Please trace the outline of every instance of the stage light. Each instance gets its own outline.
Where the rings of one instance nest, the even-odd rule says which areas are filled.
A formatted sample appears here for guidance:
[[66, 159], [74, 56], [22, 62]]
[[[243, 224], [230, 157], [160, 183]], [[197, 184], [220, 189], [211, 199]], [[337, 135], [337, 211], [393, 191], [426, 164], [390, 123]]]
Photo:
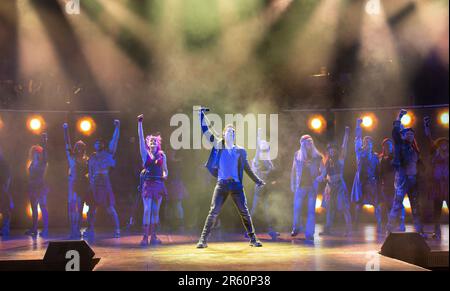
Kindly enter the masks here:
[[373, 120], [371, 116], [364, 116], [362, 119], [362, 126], [368, 128], [372, 127], [373, 123]]
[[376, 116], [374, 113], [370, 112], [371, 113], [364, 113], [360, 118], [362, 119], [362, 123], [361, 126], [367, 130], [371, 130], [375, 128], [377, 124], [378, 121]]
[[78, 130], [83, 134], [85, 135], [89, 135], [93, 133], [95, 129], [95, 123], [93, 119], [89, 117], [84, 117], [80, 119], [79, 118], [77, 125]]
[[32, 116], [34, 117], [30, 117], [27, 122], [27, 126], [30, 131], [36, 134], [40, 134], [44, 126], [44, 121], [42, 117], [40, 116]]
[[86, 120], [83, 120], [80, 124], [80, 128], [83, 132], [87, 132], [87, 131], [91, 130], [92, 126], [90, 122]]
[[375, 210], [374, 206], [369, 204], [365, 204], [364, 206], [363, 204], [363, 208], [366, 212], [373, 213], [374, 213]]
[[381, 4], [380, 0], [368, 0], [365, 6], [365, 10], [367, 14], [372, 15], [379, 15], [381, 11]]
[[408, 113], [406, 114], [401, 118], [401, 122], [405, 127], [409, 127], [413, 124], [414, 116], [413, 117], [412, 113]]
[[1, 131], [4, 127], [4, 123], [0, 115], [0, 129]]
[[316, 129], [320, 129], [322, 127], [322, 123], [320, 119], [316, 118], [314, 118], [313, 120], [312, 118], [311, 124], [312, 128], [318, 130]]
[[36, 130], [40, 130], [42, 125], [39, 119], [31, 119], [29, 125], [31, 130], [36, 131]]
[[322, 194], [318, 194], [316, 199], [315, 210], [316, 213], [319, 214], [323, 211], [322, 204], [323, 197]]
[[[28, 204], [27, 209], [27, 216], [31, 218], [32, 216], [32, 209], [31, 204]], [[42, 216], [41, 209], [40, 210], [40, 205], [37, 206], [38, 214], [38, 220], [40, 220]]]
[[405, 197], [403, 201], [403, 205], [406, 211], [406, 212], [411, 213], [411, 206], [410, 202], [409, 197]]
[[89, 210], [89, 206], [86, 205], [86, 203], [83, 204], [82, 216], [83, 220], [86, 220], [87, 218], [87, 214]]
[[311, 118], [310, 119], [308, 123], [309, 128], [314, 131], [319, 133], [322, 132], [325, 127], [326, 123], [324, 118], [321, 116], [315, 116]]
[[[440, 124], [448, 127], [449, 125], [449, 114], [448, 109], [447, 111], [441, 112], [439, 116], [439, 122]], [[1, 129], [1, 125], [0, 127]]]

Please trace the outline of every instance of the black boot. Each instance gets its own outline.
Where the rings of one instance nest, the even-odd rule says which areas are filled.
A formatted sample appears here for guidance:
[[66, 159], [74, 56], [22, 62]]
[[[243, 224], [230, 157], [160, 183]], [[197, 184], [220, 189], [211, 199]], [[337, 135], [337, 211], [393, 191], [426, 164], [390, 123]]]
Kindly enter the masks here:
[[201, 249], [206, 248], [208, 247], [206, 238], [202, 237], [201, 236], [197, 244], [196, 248], [197, 248]]
[[250, 240], [250, 246], [255, 247], [260, 247], [264, 246], [262, 244], [257, 238], [255, 234], [249, 234]]
[[160, 239], [159, 240], [156, 233], [158, 224], [151, 224], [150, 229], [150, 233], [151, 235], [150, 240], [150, 244], [153, 245], [160, 245], [162, 243]]

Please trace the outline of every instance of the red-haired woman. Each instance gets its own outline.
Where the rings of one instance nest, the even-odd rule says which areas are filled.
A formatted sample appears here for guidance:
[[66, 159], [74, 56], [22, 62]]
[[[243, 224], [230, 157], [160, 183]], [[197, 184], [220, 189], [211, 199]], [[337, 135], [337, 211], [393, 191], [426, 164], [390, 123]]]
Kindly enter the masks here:
[[[151, 245], [160, 244], [161, 242], [156, 235], [156, 228], [159, 222], [159, 212], [163, 196], [167, 198], [167, 192], [164, 181], [168, 176], [167, 161], [166, 156], [161, 149], [161, 137], [151, 135], [144, 138], [143, 125], [142, 126], [144, 115], [138, 115], [138, 132], [141, 158], [145, 171], [143, 179], [142, 192], [142, 196], [144, 208], [143, 223], [143, 238], [140, 245], [145, 246], [150, 243]], [[151, 237], [149, 242], [149, 233]]]
[[38, 234], [42, 237], [48, 237], [48, 220], [47, 201], [48, 187], [45, 181], [45, 175], [47, 167], [47, 134], [43, 132], [41, 143], [40, 145], [33, 145], [30, 150], [30, 158], [31, 162], [28, 168], [28, 190], [31, 207], [32, 217], [32, 227], [26, 233], [26, 235], [35, 236], [37, 235], [38, 219], [38, 204], [41, 210], [43, 223], [43, 230]]

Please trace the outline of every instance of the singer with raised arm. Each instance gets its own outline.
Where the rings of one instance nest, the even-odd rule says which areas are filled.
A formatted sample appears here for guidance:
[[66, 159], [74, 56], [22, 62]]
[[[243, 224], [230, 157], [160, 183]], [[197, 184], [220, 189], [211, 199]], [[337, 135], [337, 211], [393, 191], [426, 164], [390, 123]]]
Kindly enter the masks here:
[[[142, 177], [142, 186], [141, 193], [144, 207], [143, 224], [143, 237], [141, 243], [142, 246], [161, 244], [161, 241], [157, 238], [156, 229], [159, 222], [159, 215], [162, 198], [167, 196], [167, 191], [164, 182], [168, 176], [167, 161], [165, 153], [161, 149], [161, 139], [160, 135], [150, 135], [144, 138], [143, 123], [144, 115], [142, 114], [137, 117], [138, 121], [138, 130], [140, 153], [144, 170]], [[149, 232], [151, 236], [149, 243]]]
[[206, 248], [208, 237], [226, 199], [230, 196], [238, 210], [250, 241], [250, 245], [254, 247], [262, 247], [261, 242], [257, 239], [249, 210], [248, 210], [246, 198], [243, 186], [243, 172], [245, 171], [247, 174], [257, 185], [262, 186], [265, 184], [253, 171], [247, 159], [247, 153], [245, 149], [235, 144], [236, 139], [235, 136], [236, 132], [234, 126], [230, 124], [226, 125], [221, 136], [217, 135], [213, 130], [205, 114], [206, 108], [200, 107], [196, 109], [198, 110], [202, 132], [213, 146], [212, 147], [206, 166], [210, 173], [218, 180], [212, 198], [211, 207], [198, 243], [196, 248]]

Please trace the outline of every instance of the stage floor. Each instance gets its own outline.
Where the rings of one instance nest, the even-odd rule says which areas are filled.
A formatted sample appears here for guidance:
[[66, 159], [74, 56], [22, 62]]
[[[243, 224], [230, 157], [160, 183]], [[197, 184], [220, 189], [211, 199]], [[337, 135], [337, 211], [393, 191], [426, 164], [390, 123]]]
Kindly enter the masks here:
[[[293, 240], [288, 233], [282, 233], [279, 240], [275, 242], [269, 240], [268, 236], [264, 234], [258, 235], [265, 246], [261, 248], [253, 248], [249, 246], [247, 240], [241, 235], [223, 235], [221, 241], [210, 241], [208, 249], [196, 249], [197, 235], [185, 234], [159, 234], [163, 244], [159, 246], [143, 248], [139, 246], [140, 235], [125, 235], [119, 239], [110, 238], [105, 231], [98, 232], [95, 241], [89, 243], [101, 261], [94, 270], [106, 270], [141, 271], [150, 270], [199, 271], [212, 271], [216, 270], [237, 271], [304, 271], [325, 270], [364, 271], [369, 261], [379, 260], [380, 269], [388, 271], [418, 271], [426, 269], [400, 261], [382, 256], [378, 254], [384, 241], [385, 236], [377, 236], [374, 225], [365, 225], [350, 238], [335, 236], [317, 236], [314, 245], [305, 242], [301, 234]], [[9, 240], [0, 241], [0, 260], [39, 259], [43, 258], [49, 240], [62, 240], [66, 238], [63, 232], [59, 231], [59, 235], [54, 235], [45, 240], [40, 238], [34, 239], [21, 235], [14, 236], [15, 231]], [[442, 227], [443, 232], [441, 242], [429, 239], [428, 243], [433, 250], [449, 250], [449, 229], [446, 225]], [[317, 233], [321, 231], [322, 226], [317, 225]], [[408, 226], [407, 230], [411, 231], [413, 226]]]

